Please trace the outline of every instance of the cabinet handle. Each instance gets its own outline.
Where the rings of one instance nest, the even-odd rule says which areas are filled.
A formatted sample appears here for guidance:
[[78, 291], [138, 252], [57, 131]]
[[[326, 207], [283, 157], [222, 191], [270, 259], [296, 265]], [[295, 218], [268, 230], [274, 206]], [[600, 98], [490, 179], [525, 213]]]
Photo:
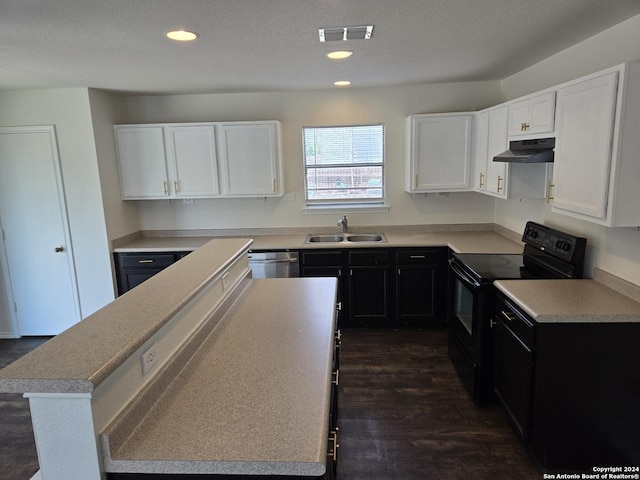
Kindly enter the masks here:
[[501, 314], [502, 314], [504, 318], [511, 322], [511, 321], [516, 320], [517, 317], [512, 313], [511, 312], [507, 312], [503, 310], [501, 310]]
[[526, 123], [522, 123], [521, 126], [521, 131], [525, 131], [529, 129], [530, 127], [530, 125]]
[[167, 181], [163, 181], [164, 193], [166, 195], [168, 195], [169, 191], [168, 193], [168, 186]]
[[551, 203], [549, 202], [555, 198], [551, 195], [551, 189], [555, 187], [555, 185], [550, 181], [549, 180], [547, 184], [546, 203]]
[[483, 172], [480, 172], [479, 188], [484, 188], [485, 186], [484, 178], [485, 176]]
[[60, 253], [64, 251], [64, 247], [60, 245], [54, 247], [54, 252], [56, 253]]
[[501, 183], [503, 180], [504, 179], [500, 176], [498, 176], [497, 186], [497, 190], [498, 194], [502, 190]]
[[143, 260], [139, 260], [138, 263], [141, 264], [147, 264], [154, 263], [154, 260], [152, 259], [147, 259]]
[[178, 194], [179, 190], [178, 189], [178, 184], [177, 180], [174, 180], [174, 188], [175, 194]]
[[340, 311], [342, 310], [342, 302], [338, 302], [337, 305], [337, 310]]
[[415, 174], [414, 177], [414, 189], [417, 189], [418, 187], [418, 174]]
[[278, 190], [278, 183], [276, 178], [274, 178], [273, 181], [273, 191], [275, 194]]
[[426, 258], [425, 255], [410, 255], [410, 258], [413, 259], [424, 259]]
[[337, 460], [337, 451], [339, 447], [337, 435], [337, 429], [338, 431], [337, 427], [335, 431], [331, 431], [331, 436], [328, 440], [333, 443], [333, 447], [329, 453], [328, 451], [328, 456], [330, 456], [335, 463]]
[[332, 381], [332, 382], [336, 387], [339, 386], [339, 369], [333, 372], [333, 373], [335, 377], [334, 378]]
[[401, 276], [401, 269], [399, 268], [397, 268], [397, 275], [400, 276]]

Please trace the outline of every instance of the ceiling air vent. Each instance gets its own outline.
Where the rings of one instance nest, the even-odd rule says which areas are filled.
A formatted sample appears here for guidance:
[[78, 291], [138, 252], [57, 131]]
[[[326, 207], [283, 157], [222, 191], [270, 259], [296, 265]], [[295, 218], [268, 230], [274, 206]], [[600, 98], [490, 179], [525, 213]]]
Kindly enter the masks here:
[[367, 40], [371, 38], [373, 27], [374, 26], [371, 25], [367, 26], [341, 27], [323, 28], [319, 29], [319, 37], [321, 42], [354, 40]]

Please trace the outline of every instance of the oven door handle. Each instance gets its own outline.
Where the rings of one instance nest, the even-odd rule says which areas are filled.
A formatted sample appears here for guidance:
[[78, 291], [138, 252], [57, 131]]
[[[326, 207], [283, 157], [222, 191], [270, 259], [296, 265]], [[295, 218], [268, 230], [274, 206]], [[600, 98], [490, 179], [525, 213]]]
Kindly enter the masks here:
[[473, 279], [468, 276], [455, 261], [449, 259], [449, 262], [451, 269], [458, 278], [465, 283], [470, 286], [475, 288], [480, 287], [480, 283]]

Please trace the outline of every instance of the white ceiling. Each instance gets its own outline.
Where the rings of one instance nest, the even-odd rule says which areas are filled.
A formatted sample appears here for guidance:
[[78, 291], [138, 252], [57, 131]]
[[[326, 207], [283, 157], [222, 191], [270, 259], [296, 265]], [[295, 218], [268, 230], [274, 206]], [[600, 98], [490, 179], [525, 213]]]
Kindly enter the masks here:
[[[640, 0], [0, 0], [0, 89], [55, 87], [91, 87], [133, 93], [200, 93], [241, 92], [331, 88], [335, 80], [350, 80], [355, 87], [501, 79], [639, 13]], [[372, 39], [325, 43], [319, 43], [318, 27], [374, 25]], [[197, 31], [201, 36], [192, 44], [179, 44], [166, 39], [165, 32], [179, 27]], [[347, 48], [355, 53], [348, 60], [330, 61], [324, 56], [329, 50]]]

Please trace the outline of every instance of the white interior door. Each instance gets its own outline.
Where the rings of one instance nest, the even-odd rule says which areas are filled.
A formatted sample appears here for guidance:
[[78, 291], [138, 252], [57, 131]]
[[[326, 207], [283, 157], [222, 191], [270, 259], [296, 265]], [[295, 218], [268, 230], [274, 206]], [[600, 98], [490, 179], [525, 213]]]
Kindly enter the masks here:
[[74, 266], [54, 127], [0, 127], [0, 222], [2, 227], [4, 247], [0, 253], [5, 257], [3, 263], [8, 302], [14, 316], [13, 323], [18, 335], [55, 335], [79, 321], [80, 314]]

